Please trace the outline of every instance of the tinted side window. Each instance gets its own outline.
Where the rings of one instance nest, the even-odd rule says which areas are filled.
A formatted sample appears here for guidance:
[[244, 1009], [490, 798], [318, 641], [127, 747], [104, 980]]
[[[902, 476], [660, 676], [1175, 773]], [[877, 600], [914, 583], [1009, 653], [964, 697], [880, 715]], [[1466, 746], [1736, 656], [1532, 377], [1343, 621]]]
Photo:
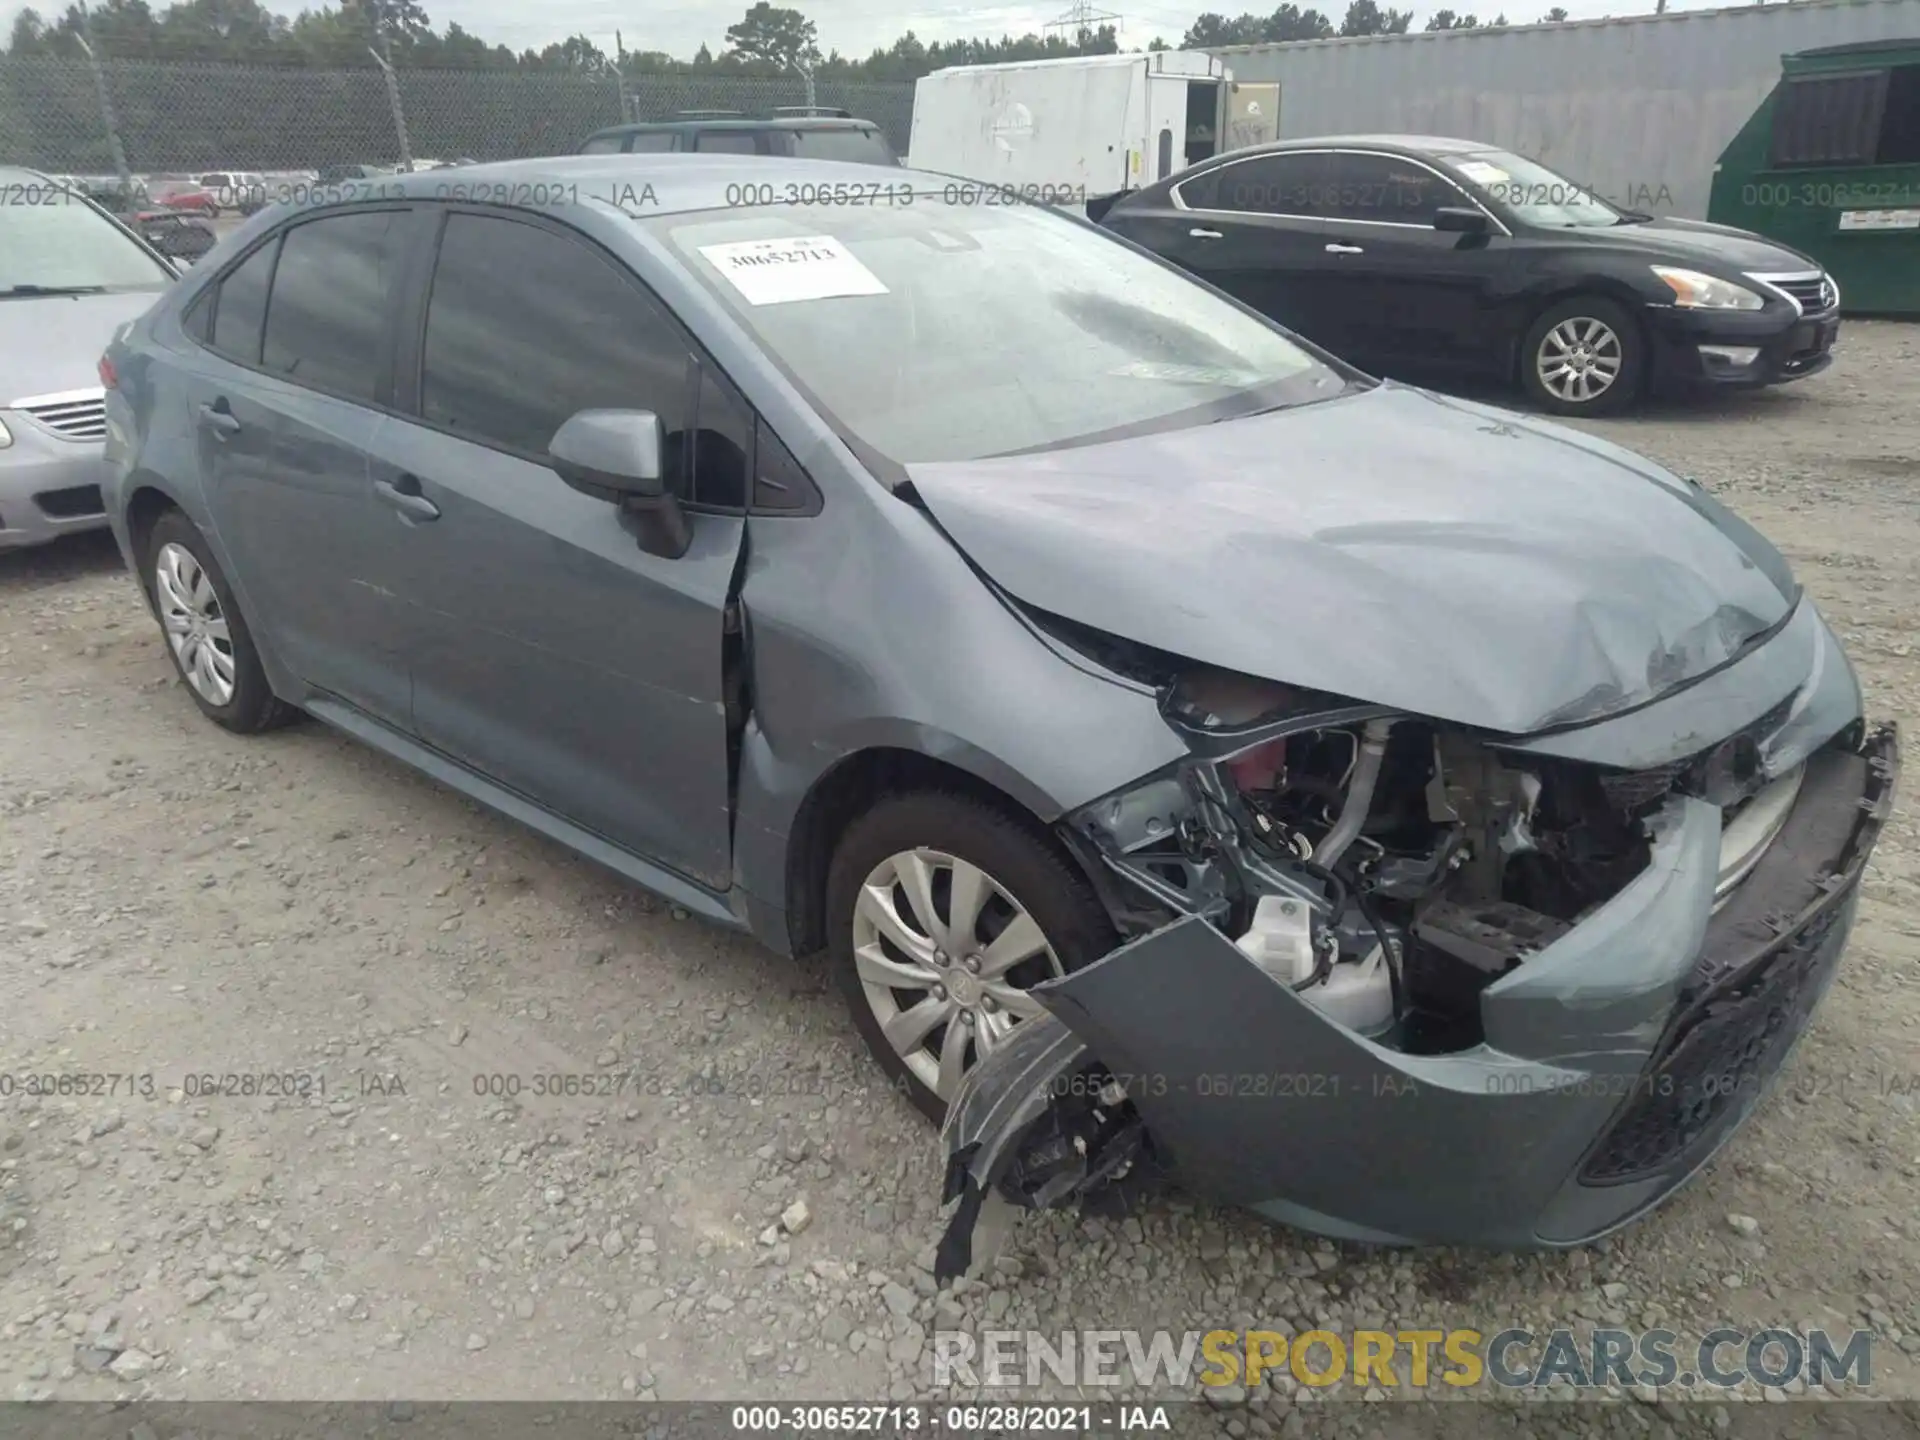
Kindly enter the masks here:
[[217, 285], [201, 293], [186, 309], [181, 318], [182, 328], [190, 337], [203, 344], [211, 344], [211, 322]]
[[[1211, 197], [1205, 208], [1236, 212], [1315, 217], [1325, 213], [1321, 208], [1326, 156], [1319, 154], [1265, 156], [1225, 166], [1207, 177], [1211, 182]], [[1183, 191], [1183, 197], [1190, 206], [1196, 202]]]
[[807, 509], [815, 494], [812, 483], [788, 449], [763, 420], [757, 426], [753, 507], [756, 511], [789, 511]]
[[447, 220], [429, 296], [422, 373], [423, 418], [475, 440], [542, 457], [557, 429], [572, 413], [589, 408], [646, 409], [660, 415], [665, 431], [668, 488], [685, 499], [690, 353], [664, 312], [619, 267], [586, 245], [534, 224], [456, 213]]
[[263, 320], [266, 314], [268, 294], [278, 242], [271, 241], [259, 248], [221, 281], [213, 298], [213, 322], [209, 341], [216, 350], [246, 364], [259, 365], [261, 358]]
[[1471, 202], [1455, 187], [1419, 164], [1384, 154], [1332, 154], [1322, 183], [1321, 212], [1336, 220], [1432, 225], [1435, 210], [1444, 206], [1471, 206]]
[[[284, 232], [266, 318], [262, 364], [294, 380], [356, 400], [371, 402], [378, 396], [393, 286], [407, 213], [402, 211], [369, 211], [329, 217], [296, 225]], [[225, 318], [216, 314], [216, 337]]]
[[728, 387], [703, 367], [697, 405], [693, 451], [693, 501], [702, 506], [740, 510], [746, 503], [746, 484], [752, 444], [752, 415]]
[[695, 149], [704, 152], [735, 153], [752, 154], [758, 152], [758, 141], [755, 133], [738, 131], [705, 131], [698, 134]]
[[667, 153], [674, 150], [677, 137], [670, 131], [638, 132], [630, 136], [629, 151], [633, 153]]
[[622, 136], [615, 135], [596, 137], [588, 140], [581, 151], [587, 154], [618, 153], [622, 150]]

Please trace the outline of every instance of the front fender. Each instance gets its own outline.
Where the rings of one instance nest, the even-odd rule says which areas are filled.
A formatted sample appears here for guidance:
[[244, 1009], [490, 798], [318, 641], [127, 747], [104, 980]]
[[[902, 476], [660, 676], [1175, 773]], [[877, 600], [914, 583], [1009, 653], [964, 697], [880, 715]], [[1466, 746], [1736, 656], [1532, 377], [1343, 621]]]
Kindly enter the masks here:
[[735, 817], [735, 879], [755, 909], [771, 914], [787, 909], [787, 842], [809, 797], [839, 765], [867, 751], [902, 750], [952, 765], [1002, 792], [1045, 824], [1187, 754], [1187, 746], [1164, 719], [1154, 691], [1074, 662], [993, 591], [922, 509], [862, 478], [863, 491], [824, 485], [830, 500], [820, 515], [806, 519], [752, 518], [741, 591], [751, 712], [740, 746]]

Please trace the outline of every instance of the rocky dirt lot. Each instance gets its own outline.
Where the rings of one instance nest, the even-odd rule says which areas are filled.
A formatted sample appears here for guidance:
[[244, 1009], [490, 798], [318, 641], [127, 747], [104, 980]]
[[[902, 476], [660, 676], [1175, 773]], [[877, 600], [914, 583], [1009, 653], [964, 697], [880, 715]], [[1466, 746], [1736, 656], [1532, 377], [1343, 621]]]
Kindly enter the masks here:
[[[1874, 1329], [1874, 1389], [1914, 1397], [1920, 1357], [1920, 837], [1903, 803], [1879, 847], [1847, 964], [1780, 1090], [1699, 1182], [1644, 1224], [1589, 1250], [1532, 1257], [1340, 1247], [1171, 1196], [1122, 1224], [1028, 1217], [984, 1276], [938, 1293], [929, 1274], [940, 1174], [933, 1132], [879, 1080], [818, 963], [789, 964], [667, 908], [590, 865], [315, 723], [245, 741], [205, 723], [178, 684], [131, 582], [104, 540], [0, 558], [0, 1071], [120, 1077], [116, 1094], [0, 1098], [0, 1398], [872, 1398], [930, 1393], [928, 1335], [943, 1328], [1477, 1327], [1625, 1326]], [[1920, 705], [1920, 327], [1850, 323], [1834, 370], [1799, 386], [1594, 427], [1710, 485], [1781, 544], [1851, 649], [1877, 714], [1908, 720]], [[1224, 1399], [1229, 1434], [1301, 1434], [1309, 1422], [1375, 1434], [1383, 1412], [1284, 1383]], [[1604, 1411], [1620, 1435], [1710, 1425], [1642, 1396]], [[534, 1074], [627, 1075], [620, 1095], [534, 1096]], [[190, 1095], [200, 1076], [284, 1077], [281, 1094]]]

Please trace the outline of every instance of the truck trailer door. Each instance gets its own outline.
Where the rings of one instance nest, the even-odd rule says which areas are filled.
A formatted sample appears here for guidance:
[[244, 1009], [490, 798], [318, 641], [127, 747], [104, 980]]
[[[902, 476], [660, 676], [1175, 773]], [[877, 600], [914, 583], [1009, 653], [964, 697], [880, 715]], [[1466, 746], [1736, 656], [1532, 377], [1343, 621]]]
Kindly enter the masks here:
[[1138, 185], [1151, 185], [1217, 152], [1220, 81], [1212, 79], [1151, 73], [1147, 74], [1147, 146]]
[[1221, 143], [1219, 149], [1223, 152], [1271, 142], [1279, 138], [1280, 87], [1278, 83], [1245, 83], [1229, 82], [1221, 87], [1222, 99]]

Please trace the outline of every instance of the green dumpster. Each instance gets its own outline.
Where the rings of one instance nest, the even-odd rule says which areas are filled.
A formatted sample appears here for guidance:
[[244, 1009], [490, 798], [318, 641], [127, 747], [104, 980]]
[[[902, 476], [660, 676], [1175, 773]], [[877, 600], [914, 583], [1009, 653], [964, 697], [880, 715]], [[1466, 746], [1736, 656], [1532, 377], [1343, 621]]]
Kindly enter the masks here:
[[1920, 315], [1920, 37], [1828, 47], [1785, 56], [1781, 80], [1721, 155], [1713, 179], [1708, 219], [1774, 238], [1817, 259], [1835, 280], [1846, 312], [1898, 316]]

